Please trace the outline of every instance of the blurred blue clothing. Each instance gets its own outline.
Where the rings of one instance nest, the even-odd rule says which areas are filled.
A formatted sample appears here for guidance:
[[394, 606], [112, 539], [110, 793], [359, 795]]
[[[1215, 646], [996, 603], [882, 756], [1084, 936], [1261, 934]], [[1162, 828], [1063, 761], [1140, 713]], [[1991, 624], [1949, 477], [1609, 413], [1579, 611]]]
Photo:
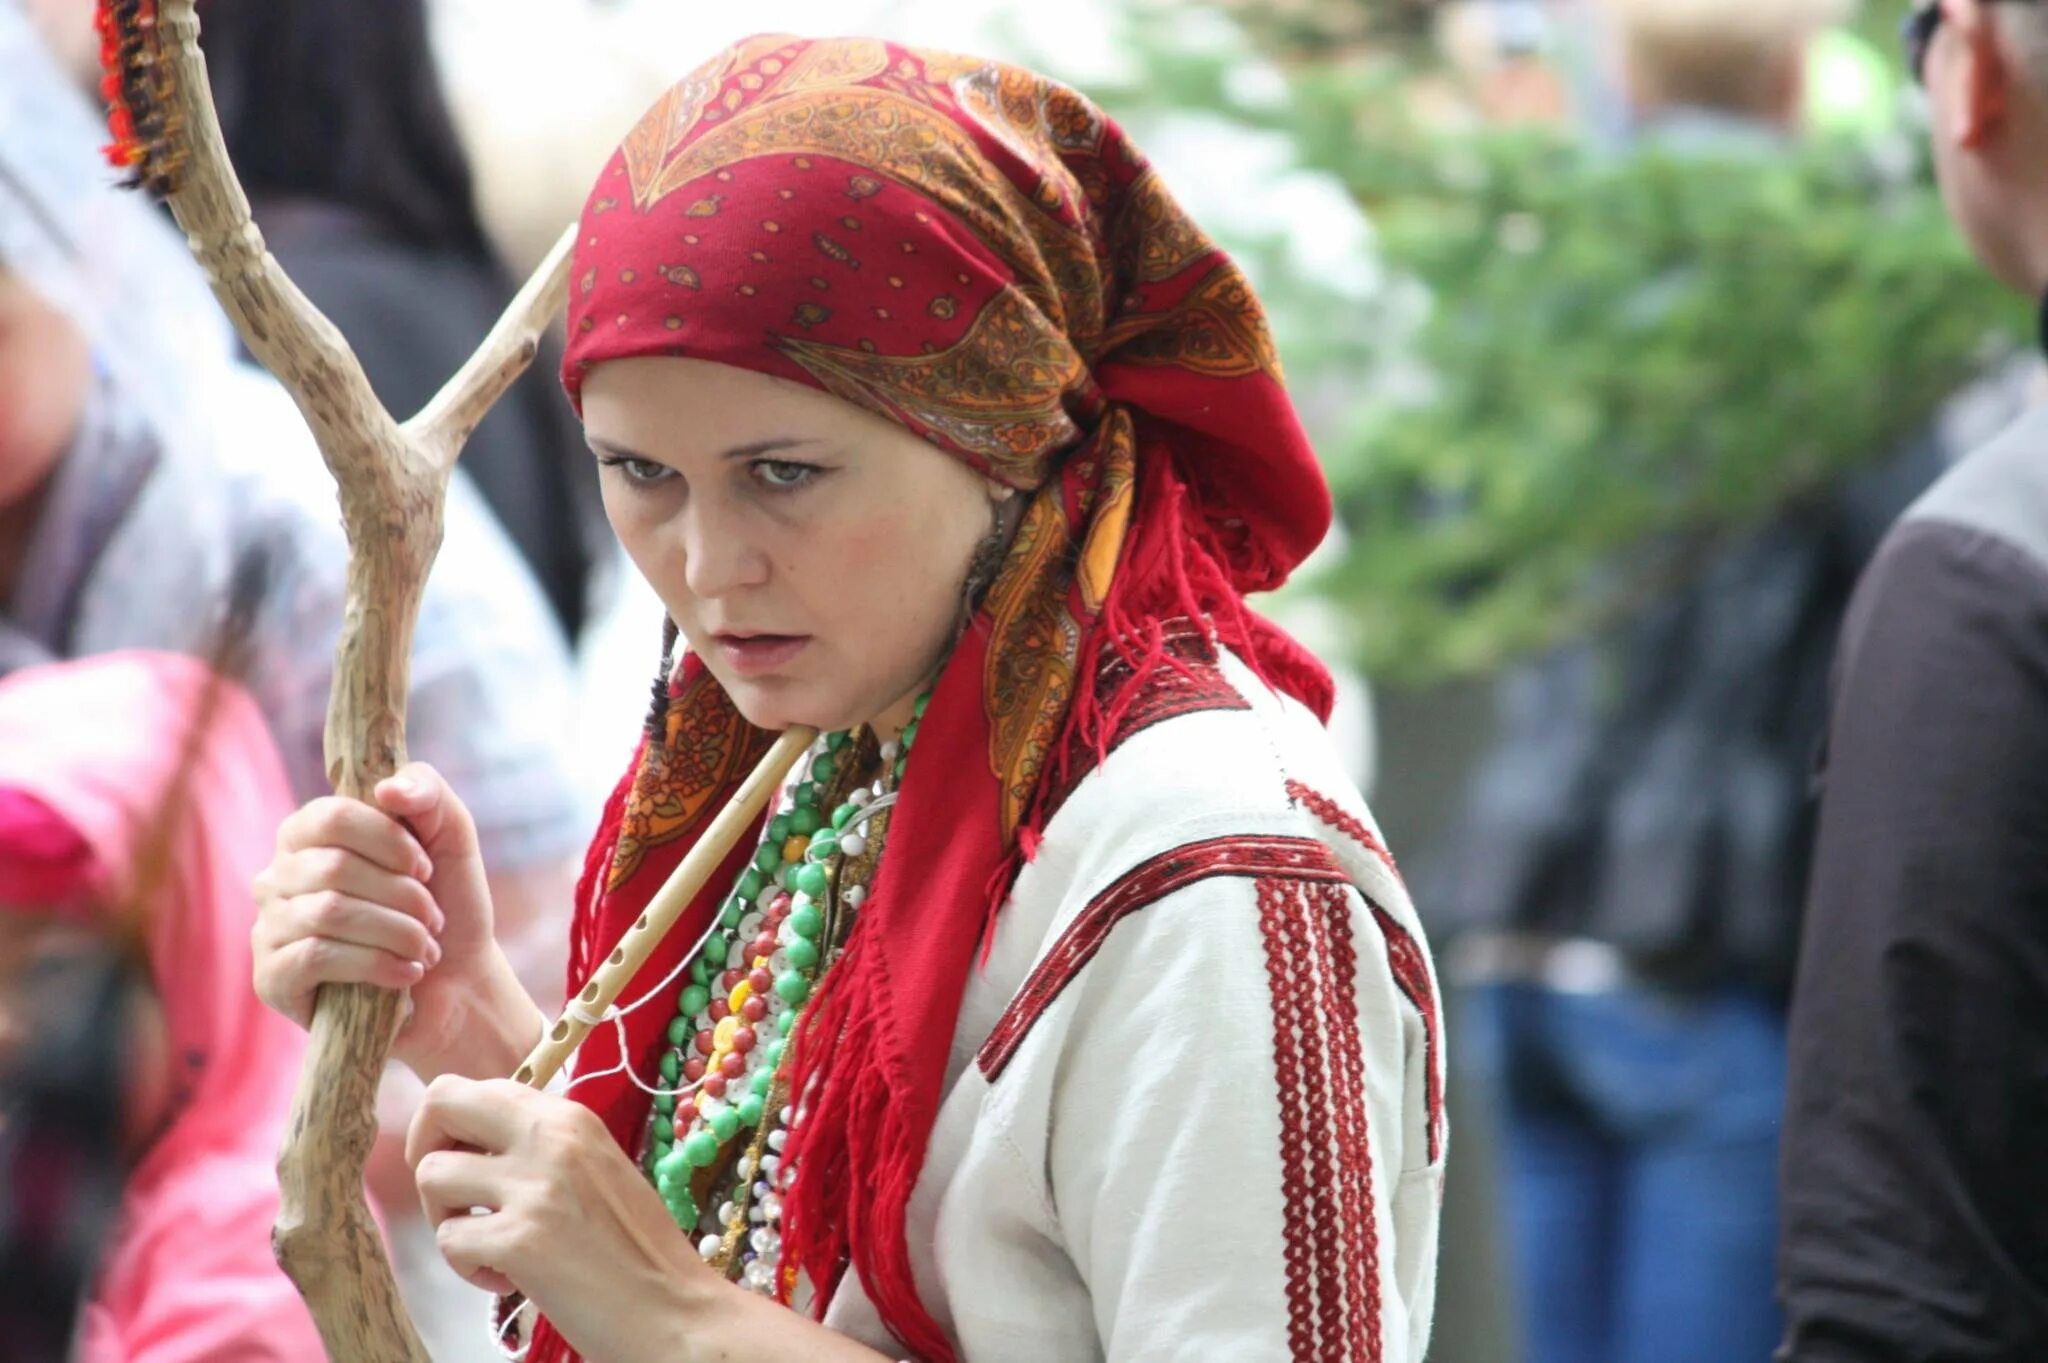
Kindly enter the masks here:
[[1470, 992], [1455, 1036], [1462, 1063], [1497, 1087], [1506, 1188], [1527, 1363], [1763, 1363], [1777, 1340], [1781, 1322], [1772, 1295], [1778, 1132], [1785, 1085], [1785, 1025], [1777, 1004], [1754, 991], [1732, 989], [1688, 1001], [1645, 988], [1577, 995], [1528, 985], [1498, 985]]

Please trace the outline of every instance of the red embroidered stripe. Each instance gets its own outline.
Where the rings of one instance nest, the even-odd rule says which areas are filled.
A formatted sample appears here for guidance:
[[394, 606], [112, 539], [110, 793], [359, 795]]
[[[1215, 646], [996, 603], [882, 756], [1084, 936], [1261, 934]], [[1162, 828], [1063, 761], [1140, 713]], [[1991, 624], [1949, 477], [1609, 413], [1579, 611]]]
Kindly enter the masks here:
[[1321, 1016], [1334, 1021], [1330, 1054], [1334, 1078], [1338, 1176], [1345, 1247], [1344, 1268], [1351, 1303], [1365, 1303], [1365, 1310], [1353, 1309], [1342, 1316], [1351, 1330], [1351, 1359], [1377, 1359], [1381, 1356], [1377, 1227], [1374, 1215], [1371, 1154], [1367, 1131], [1367, 1098], [1361, 1022], [1357, 994], [1357, 955], [1352, 936], [1352, 911], [1346, 888], [1317, 884], [1302, 889], [1318, 913], [1310, 916], [1326, 928], [1330, 970], [1318, 973], [1325, 993]]
[[1083, 909], [1033, 970], [978, 1053], [977, 1064], [990, 1082], [999, 1077], [1040, 1015], [1092, 959], [1119, 921], [1191, 883], [1218, 876], [1256, 877], [1280, 874], [1308, 881], [1345, 884], [1348, 877], [1326, 844], [1313, 839], [1277, 836], [1231, 835], [1185, 845], [1141, 863], [1096, 897]]
[[1285, 1280], [1288, 1286], [1287, 1307], [1289, 1358], [1299, 1360], [1313, 1357], [1316, 1335], [1309, 1223], [1308, 1218], [1295, 1212], [1314, 1205], [1305, 1152], [1315, 1135], [1309, 1128], [1309, 1115], [1298, 1100], [1302, 1082], [1303, 1057], [1299, 1035], [1303, 1025], [1304, 998], [1288, 975], [1288, 956], [1270, 945], [1286, 936], [1285, 901], [1278, 881], [1266, 881], [1259, 886], [1260, 926], [1267, 948], [1267, 969], [1275, 1022], [1275, 1071], [1279, 1094]]
[[[1308, 1155], [1311, 1202], [1285, 1212], [1308, 1222], [1312, 1246], [1311, 1276], [1305, 1283], [1288, 1283], [1289, 1298], [1311, 1294], [1317, 1306], [1319, 1358], [1338, 1361], [1349, 1354], [1344, 1347], [1342, 1260], [1339, 1249], [1346, 1190], [1334, 1176], [1333, 1156], [1343, 1149], [1340, 1103], [1336, 1101], [1335, 1057], [1324, 1034], [1326, 993], [1313, 965], [1319, 959], [1327, 969], [1327, 945], [1315, 940], [1321, 925], [1297, 882], [1270, 880], [1260, 882], [1261, 894], [1271, 889], [1283, 897], [1283, 937], [1266, 939], [1269, 956], [1277, 946], [1290, 954], [1291, 987], [1309, 995], [1310, 1006], [1298, 1011], [1301, 1053], [1300, 1090], [1292, 1104], [1311, 1121], [1304, 1138]], [[1288, 1095], [1280, 1094], [1281, 1108], [1289, 1106]]]
[[1291, 1359], [1337, 1363], [1376, 1363], [1382, 1356], [1377, 1230], [1367, 1127], [1364, 1056], [1356, 993], [1357, 967], [1347, 886], [1284, 875], [1261, 878], [1258, 891], [1275, 1015], [1275, 1073], [1281, 1120], [1280, 1149], [1287, 1227], [1284, 1257]]
[[1366, 825], [1334, 800], [1291, 778], [1286, 784], [1290, 798], [1310, 811], [1317, 819], [1361, 845], [1384, 864], [1398, 879], [1400, 874], [1392, 854]]
[[[1274, 1068], [1279, 1102], [1281, 1183], [1286, 1213], [1282, 1244], [1290, 1359], [1350, 1363], [1376, 1363], [1383, 1356], [1378, 1239], [1367, 1116], [1367, 1093], [1351, 883], [1328, 845], [1313, 839], [1238, 835], [1182, 846], [1137, 866], [1089, 903], [1030, 976], [978, 1054], [978, 1066], [991, 1082], [1001, 1075], [1037, 1019], [1096, 954], [1120, 920], [1196, 881], [1216, 876], [1255, 877], [1274, 1019]], [[1374, 905], [1399, 984], [1426, 1019], [1431, 1039], [1432, 1150], [1437, 1140], [1434, 998], [1420, 945]]]
[[[1136, 735], [1160, 723], [1189, 714], [1211, 711], [1247, 711], [1252, 707], [1223, 674], [1216, 645], [1205, 634], [1183, 619], [1165, 624], [1165, 652], [1177, 665], [1155, 672], [1149, 684], [1117, 719], [1105, 751], [1112, 752]], [[1077, 754], [1061, 784], [1048, 797], [1046, 819], [1058, 811], [1082, 781], [1098, 765], [1094, 751]], [[1097, 684], [1099, 693], [1105, 700], [1130, 673], [1131, 666], [1116, 649], [1106, 649]]]
[[[1166, 652], [1181, 665], [1156, 673], [1152, 685], [1133, 702], [1118, 724], [1115, 741], [1118, 745], [1139, 732], [1171, 718], [1200, 711], [1223, 710], [1248, 711], [1252, 706], [1223, 675], [1218, 654], [1211, 640], [1182, 621], [1167, 629]], [[1104, 689], [1112, 689], [1130, 668], [1113, 649], [1104, 667]]]
[[1426, 1030], [1426, 1088], [1429, 1158], [1433, 1165], [1441, 1157], [1445, 1124], [1440, 1072], [1439, 1037], [1440, 1016], [1434, 983], [1424, 951], [1414, 937], [1378, 904], [1370, 904], [1385, 941], [1391, 973], [1398, 987], [1421, 1015]]
[[[1430, 1163], [1435, 1163], [1442, 1154], [1444, 1119], [1439, 1066], [1440, 1016], [1435, 988], [1425, 953], [1410, 933], [1368, 896], [1367, 900], [1384, 935], [1391, 973], [1405, 996], [1421, 1015], [1427, 1034], [1427, 1062], [1426, 1089], [1429, 1114], [1428, 1138]], [[1325, 824], [1360, 844], [1383, 862], [1398, 879], [1399, 871], [1390, 853], [1367, 826], [1332, 799], [1295, 780], [1288, 781], [1289, 795]]]

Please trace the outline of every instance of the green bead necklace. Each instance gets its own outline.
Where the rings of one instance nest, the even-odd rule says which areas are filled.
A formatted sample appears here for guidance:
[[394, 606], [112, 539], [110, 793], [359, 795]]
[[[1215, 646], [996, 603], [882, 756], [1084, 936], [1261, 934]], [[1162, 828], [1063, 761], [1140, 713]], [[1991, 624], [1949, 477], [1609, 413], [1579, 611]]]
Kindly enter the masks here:
[[[826, 815], [826, 803], [835, 782], [844, 787], [859, 752], [849, 731], [824, 734], [808, 752], [805, 767], [769, 820], [761, 844], [723, 905], [716, 926], [690, 962], [667, 1033], [646, 1144], [647, 1171], [679, 1227], [700, 1238], [699, 1251], [714, 1265], [758, 1292], [787, 1293], [779, 1259], [780, 1193], [788, 1178], [779, 1158], [791, 1121], [784, 1064], [791, 1035], [866, 893], [863, 885], [848, 883], [848, 867], [871, 863], [870, 844], [877, 850], [929, 697], [928, 691], [914, 704], [913, 719], [897, 741], [880, 745], [881, 775], [872, 785], [855, 787]], [[707, 1222], [693, 1189], [701, 1172], [736, 1154], [731, 1195]]]

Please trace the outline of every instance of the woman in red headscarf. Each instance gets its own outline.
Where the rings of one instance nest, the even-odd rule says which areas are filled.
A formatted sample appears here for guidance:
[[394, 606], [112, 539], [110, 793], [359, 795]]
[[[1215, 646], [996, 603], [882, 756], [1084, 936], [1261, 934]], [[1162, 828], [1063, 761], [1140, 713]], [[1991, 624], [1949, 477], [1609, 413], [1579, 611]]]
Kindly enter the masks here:
[[594, 844], [573, 931], [575, 981], [607, 953], [781, 727], [823, 730], [761, 831], [727, 865], [582, 1054], [565, 1098], [478, 1079], [509, 1072], [543, 1025], [495, 950], [462, 806], [427, 769], [403, 771], [370, 807], [325, 800], [293, 817], [262, 885], [258, 985], [294, 1017], [326, 978], [411, 986], [415, 1011], [398, 1053], [436, 1082], [412, 1133], [419, 1188], [457, 1270], [538, 1309], [533, 1359], [1419, 1359], [1428, 1331], [1442, 1148], [1438, 1011], [1428, 955], [1399, 879], [1321, 727], [1330, 687], [1319, 665], [1246, 606], [1243, 594], [1277, 586], [1326, 533], [1330, 504], [1249, 287], [1112, 123], [1075, 92], [1018, 69], [871, 41], [768, 37], [727, 49], [666, 95], [629, 135], [589, 196], [573, 275], [566, 380], [601, 465], [609, 518], [687, 648], [664, 668], [646, 738]]

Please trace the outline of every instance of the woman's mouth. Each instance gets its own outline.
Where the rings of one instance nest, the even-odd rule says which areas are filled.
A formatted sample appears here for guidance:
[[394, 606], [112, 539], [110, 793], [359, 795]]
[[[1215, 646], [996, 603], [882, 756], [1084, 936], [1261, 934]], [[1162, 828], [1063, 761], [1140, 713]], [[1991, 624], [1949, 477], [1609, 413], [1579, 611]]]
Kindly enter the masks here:
[[761, 676], [785, 667], [795, 659], [811, 641], [811, 635], [754, 634], [735, 632], [722, 632], [713, 636], [713, 641], [731, 670], [743, 676]]

